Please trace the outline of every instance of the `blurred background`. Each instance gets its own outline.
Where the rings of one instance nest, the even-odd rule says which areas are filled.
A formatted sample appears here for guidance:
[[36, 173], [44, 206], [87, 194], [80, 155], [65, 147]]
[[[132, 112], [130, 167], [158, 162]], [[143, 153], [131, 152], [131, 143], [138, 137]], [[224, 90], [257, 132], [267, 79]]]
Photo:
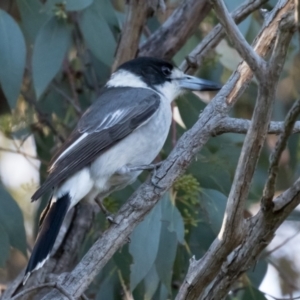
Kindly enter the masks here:
[[[125, 0], [43, 0], [0, 0], [0, 206], [0, 283], [3, 290], [16, 277], [25, 266], [36, 235], [39, 215], [47, 202], [47, 198], [31, 204], [31, 195], [47, 175], [47, 165], [51, 157], [67, 137], [86, 108], [94, 101], [110, 75], [116, 49], [126, 14]], [[189, 168], [132, 234], [130, 242], [117, 252], [93, 282], [86, 294], [91, 299], [173, 299], [185, 275], [192, 255], [198, 259], [203, 255], [217, 235], [222, 222], [224, 211], [244, 137], [240, 134], [227, 133], [210, 139]], [[291, 299], [300, 296], [300, 210], [295, 210], [279, 229], [276, 236], [251, 271], [241, 276], [227, 299]], [[300, 96], [298, 80], [300, 71], [299, 40], [294, 35], [279, 85], [272, 120], [282, 121], [291, 105]], [[161, 160], [167, 157], [181, 135], [192, 126], [213, 95], [197, 95], [189, 93], [176, 100], [174, 120], [168, 139], [160, 155]], [[241, 60], [227, 39], [223, 39], [204, 61], [196, 75], [224, 84]], [[246, 217], [256, 213], [268, 170], [269, 156], [278, 137], [269, 134], [257, 167], [245, 212]], [[299, 135], [295, 134], [290, 137], [288, 146], [281, 158], [277, 190], [278, 194], [291, 185], [299, 175]], [[188, 54], [193, 50], [218, 22], [211, 10], [195, 32], [171, 59], [178, 67]], [[231, 112], [232, 117], [251, 119], [257, 91], [256, 83], [254, 79]], [[141, 46], [153, 32], [155, 32], [180, 4], [182, 0], [167, 0], [165, 12], [159, 12], [148, 20], [140, 39]], [[263, 17], [257, 10], [238, 26], [250, 44], [263, 25]], [[109, 226], [103, 215], [98, 213], [76, 259], [82, 257], [102, 231]], [[105, 202], [110, 211], [116, 212], [129, 196], [149, 174], [145, 173], [131, 186], [110, 196]], [[230, 11], [242, 3], [238, 0], [224, 0]], [[265, 3], [263, 7], [269, 10], [276, 4], [276, 0]]]

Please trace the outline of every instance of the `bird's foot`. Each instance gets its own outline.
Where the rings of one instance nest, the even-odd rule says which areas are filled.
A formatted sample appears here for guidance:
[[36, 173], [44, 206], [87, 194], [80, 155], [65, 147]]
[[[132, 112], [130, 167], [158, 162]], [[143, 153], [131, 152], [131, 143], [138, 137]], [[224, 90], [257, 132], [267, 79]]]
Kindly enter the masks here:
[[159, 163], [144, 165], [133, 166], [129, 165], [124, 166], [117, 172], [120, 174], [124, 174], [129, 172], [138, 171], [142, 171], [146, 170], [153, 171], [153, 173], [151, 177], [151, 183], [157, 188], [161, 188], [155, 181], [157, 169], [160, 167], [163, 162], [157, 162]]
[[95, 201], [99, 207], [102, 212], [103, 213], [110, 224], [117, 224], [114, 220], [114, 214], [113, 214], [107, 210], [103, 203], [102, 204], [101, 198], [100, 200], [97, 196], [95, 199]]

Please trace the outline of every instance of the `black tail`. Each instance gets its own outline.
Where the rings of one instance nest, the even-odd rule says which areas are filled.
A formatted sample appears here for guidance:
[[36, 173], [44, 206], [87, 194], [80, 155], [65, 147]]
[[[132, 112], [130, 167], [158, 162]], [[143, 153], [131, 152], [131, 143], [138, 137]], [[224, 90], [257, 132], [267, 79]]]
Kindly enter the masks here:
[[45, 262], [49, 257], [51, 251], [53, 247], [61, 226], [70, 205], [71, 201], [69, 194], [67, 194], [54, 201], [52, 200], [43, 215], [41, 220], [42, 222], [33, 250], [24, 275], [23, 284], [24, 285], [32, 272], [42, 267]]

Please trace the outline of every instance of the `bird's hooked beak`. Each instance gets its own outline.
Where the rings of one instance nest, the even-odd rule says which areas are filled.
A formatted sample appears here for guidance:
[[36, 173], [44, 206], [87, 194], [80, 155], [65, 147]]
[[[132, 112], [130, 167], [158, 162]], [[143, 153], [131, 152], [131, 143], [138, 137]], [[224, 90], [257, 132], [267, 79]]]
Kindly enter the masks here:
[[184, 74], [183, 77], [178, 79], [180, 88], [195, 91], [216, 91], [221, 89], [222, 87], [221, 85], [211, 81], [203, 79], [188, 75]]

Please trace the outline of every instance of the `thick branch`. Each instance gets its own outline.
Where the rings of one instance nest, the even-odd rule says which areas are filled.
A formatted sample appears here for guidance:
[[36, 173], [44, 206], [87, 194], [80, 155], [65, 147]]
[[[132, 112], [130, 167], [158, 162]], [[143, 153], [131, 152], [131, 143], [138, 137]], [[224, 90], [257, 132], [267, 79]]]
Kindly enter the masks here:
[[[62, 230], [61, 229], [54, 247], [52, 256], [41, 269], [31, 275], [26, 286], [22, 286], [23, 276], [24, 276], [23, 271], [18, 277], [9, 287], [5, 292], [2, 299], [11, 299], [12, 295], [16, 295], [17, 299], [22, 295], [30, 292], [28, 300], [39, 300], [46, 294], [45, 289], [39, 288], [42, 287], [48, 286], [47, 282], [52, 281], [57, 288], [60, 285], [56, 285], [57, 274], [70, 271], [74, 266], [78, 257], [78, 250], [84, 241], [90, 229], [94, 219], [94, 209], [92, 205], [84, 203], [81, 203], [75, 207], [73, 214], [68, 214], [67, 219], [64, 223]], [[39, 283], [38, 287], [35, 285]], [[21, 299], [25, 299], [23, 296]]]
[[[185, 170], [194, 157], [207, 141], [235, 102], [240, 94], [244, 91], [252, 76], [251, 72], [246, 64], [241, 64], [238, 69], [219, 93], [207, 106], [194, 126], [183, 135], [170, 155], [157, 172], [160, 189], [153, 187], [148, 181], [138, 189], [121, 209], [115, 219], [117, 224], [112, 225], [92, 247], [82, 260], [72, 272], [66, 276], [60, 279], [61, 285], [65, 288], [75, 297], [80, 296], [100, 270], [112, 256], [118, 248], [124, 244], [127, 238], [134, 228], [143, 218], [178, 177], [183, 174]], [[222, 249], [215, 243], [209, 251], [199, 269], [192, 274], [190, 272], [183, 286], [183, 293], [177, 299], [185, 299], [184, 295], [188, 289], [193, 288], [197, 282], [201, 279], [200, 284], [208, 285], [213, 276], [219, 269], [224, 259], [227, 255], [229, 249], [224, 249], [220, 256], [216, 254], [215, 249]], [[258, 54], [262, 56], [268, 54], [270, 48], [267, 42], [274, 39], [276, 34], [276, 29], [281, 16], [288, 8], [282, 10], [277, 9], [256, 41], [256, 46]], [[44, 299], [52, 299], [57, 296], [60, 300], [58, 293], [54, 291], [46, 296]]]
[[207, 15], [211, 8], [211, 6], [207, 0], [184, 0], [172, 14], [156, 32], [154, 32], [140, 48], [139, 52], [139, 56], [153, 56], [167, 59], [171, 59], [185, 43], [189, 37], [193, 35], [200, 23]]
[[127, 9], [126, 20], [124, 26], [122, 30], [121, 37], [118, 46], [114, 63], [112, 67], [113, 71], [121, 64], [124, 62], [134, 58], [137, 55], [140, 38], [143, 29], [146, 23], [147, 19], [155, 13], [161, 1], [157, 0], [129, 0], [127, 5]]
[[[180, 67], [185, 73], [192, 74], [200, 67], [204, 59], [217, 45], [225, 35], [225, 32], [221, 24], [216, 25], [211, 32], [206, 36], [188, 56], [183, 62]], [[258, 9], [261, 5], [267, 2], [267, 0], [255, 0], [253, 1], [247, 1], [233, 11], [231, 15], [234, 21], [238, 24], [246, 18], [250, 14], [254, 11]]]
[[[259, 87], [259, 93], [252, 120], [249, 130], [245, 139], [232, 187], [227, 204], [225, 215], [222, 228], [218, 238], [213, 243], [208, 251], [202, 259], [198, 261], [194, 260], [191, 264], [188, 273], [176, 299], [197, 299], [206, 293], [206, 288], [218, 273], [222, 265], [231, 251], [239, 245], [243, 237], [243, 212], [244, 206], [250, 187], [250, 183], [254, 173], [255, 168], [267, 131], [272, 109], [272, 103], [275, 98], [275, 90], [278, 78], [271, 73], [266, 79], [262, 78]], [[272, 42], [277, 34], [279, 23], [285, 13], [293, 11], [293, 7], [292, 0], [280, 1], [267, 21], [265, 30], [258, 36], [257, 41], [264, 37]], [[271, 45], [274, 43], [266, 43], [266, 39], [262, 44], [256, 43], [255, 48], [260, 56], [259, 50], [262, 45]], [[291, 39], [291, 32], [287, 32], [286, 35]], [[221, 300], [222, 297], [215, 297]], [[244, 74], [248, 72], [245, 69]], [[227, 288], [224, 293], [228, 292]], [[284, 59], [284, 56], [280, 58]]]
[[216, 13], [220, 22], [223, 26], [225, 30], [227, 35], [233, 44], [235, 48], [241, 56], [247, 63], [255, 75], [259, 80], [264, 78], [265, 74], [266, 64], [264, 60], [258, 55], [248, 43], [242, 34], [233, 20], [226, 7], [223, 0], [210, 0], [214, 7]]

